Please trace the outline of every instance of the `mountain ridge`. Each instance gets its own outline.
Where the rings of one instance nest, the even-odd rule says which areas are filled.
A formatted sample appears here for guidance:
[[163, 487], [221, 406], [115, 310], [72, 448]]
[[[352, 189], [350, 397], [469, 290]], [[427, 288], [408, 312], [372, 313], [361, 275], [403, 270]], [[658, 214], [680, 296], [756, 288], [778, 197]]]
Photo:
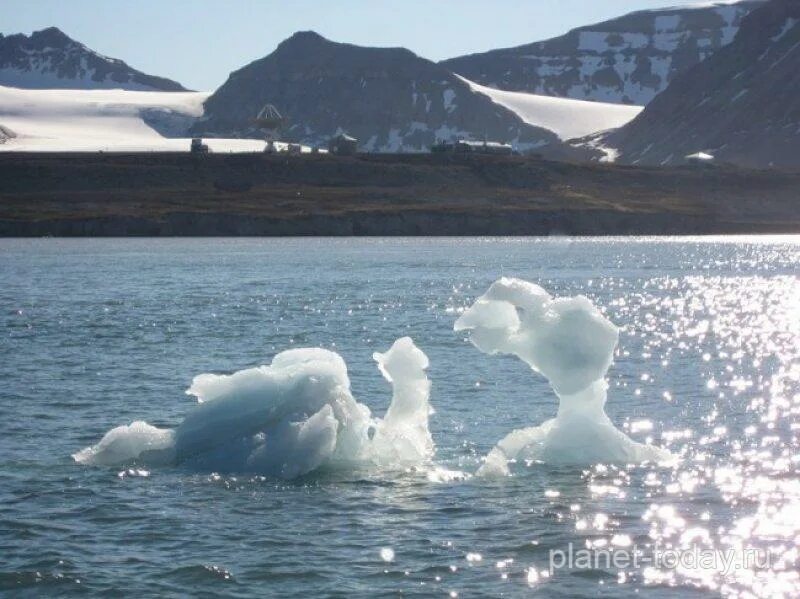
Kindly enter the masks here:
[[249, 136], [260, 134], [252, 119], [266, 103], [273, 104], [289, 120], [280, 135], [285, 140], [319, 146], [336, 134], [347, 133], [358, 138], [365, 152], [424, 152], [438, 140], [453, 141], [460, 138], [487, 139], [510, 143], [522, 151], [535, 150], [552, 155], [569, 156], [575, 153], [551, 131], [528, 124], [512, 111], [473, 91], [467, 83], [444, 68], [403, 48], [375, 48], [331, 41], [313, 31], [301, 31], [282, 41], [273, 52], [231, 73], [228, 79], [205, 103], [205, 115], [193, 127], [194, 134], [210, 136]]
[[57, 27], [49, 27], [27, 35], [20, 33], [9, 35], [0, 35], [0, 86], [34, 89], [121, 89], [141, 91], [188, 91], [180, 84], [169, 79], [146, 74], [130, 66], [122, 60], [103, 56], [72, 38]]
[[604, 136], [601, 143], [619, 150], [619, 160], [626, 163], [653, 165], [681, 163], [690, 155], [700, 153], [712, 156], [718, 161], [756, 168], [800, 166], [800, 3], [796, 0], [772, 0], [746, 16], [734, 42], [679, 77], [635, 119], [623, 127]]
[[572, 29], [563, 35], [514, 47], [498, 49], [451, 58], [438, 63], [454, 72], [482, 85], [508, 91], [517, 91], [577, 99], [645, 105], [664, 89], [674, 77], [709, 56], [732, 40], [742, 18], [765, 0], [743, 0], [732, 5], [719, 2], [706, 6], [671, 7], [636, 11], [609, 20]]

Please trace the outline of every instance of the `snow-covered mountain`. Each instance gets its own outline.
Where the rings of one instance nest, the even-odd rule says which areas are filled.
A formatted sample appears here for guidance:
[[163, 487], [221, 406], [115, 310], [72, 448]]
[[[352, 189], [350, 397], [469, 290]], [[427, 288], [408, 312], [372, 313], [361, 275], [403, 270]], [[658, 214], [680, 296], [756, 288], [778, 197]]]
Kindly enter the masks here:
[[187, 91], [178, 83], [168, 79], [145, 74], [131, 67], [121, 60], [105, 57], [74, 40], [55, 27], [35, 32], [29, 36], [18, 34], [6, 36], [0, 35], [0, 85], [11, 87], [35, 89], [112, 89], [170, 91]]
[[265, 104], [272, 103], [289, 120], [281, 134], [284, 139], [315, 145], [325, 144], [331, 136], [345, 132], [359, 139], [362, 151], [385, 152], [406, 152], [425, 151], [438, 140], [454, 140], [458, 138], [488, 139], [511, 143], [519, 150], [533, 150], [554, 157], [571, 155], [572, 150], [551, 131], [528, 124], [514, 112], [472, 89], [469, 84], [443, 67], [401, 48], [369, 48], [330, 41], [313, 32], [299, 32], [280, 44], [273, 53], [236, 71], [205, 103], [205, 115], [192, 129], [196, 134], [234, 136], [255, 134], [254, 117]]
[[600, 139], [598, 144], [618, 149], [621, 162], [640, 164], [671, 164], [684, 162], [687, 156], [703, 154], [720, 162], [729, 162], [752, 167], [800, 167], [800, 0], [771, 0], [745, 17], [734, 42], [675, 79], [665, 91], [652, 101], [638, 117], [626, 126]]
[[[29, 89], [0, 86], [0, 149], [19, 151], [188, 151], [190, 133], [213, 137], [207, 142], [214, 151], [260, 151], [264, 148], [263, 134], [252, 121], [264, 103], [275, 103], [290, 120], [280, 138], [323, 147], [333, 135], [343, 131], [359, 136], [362, 150], [379, 152], [426, 151], [438, 140], [466, 138], [508, 141], [521, 150], [533, 149], [552, 158], [582, 158], [594, 153], [592, 148], [576, 148], [564, 143], [565, 139], [621, 125], [634, 117], [639, 108], [518, 94], [510, 98], [457, 77], [437, 65], [402, 49], [373, 49], [333, 43], [311, 32], [300, 33], [281, 44], [273, 54], [238, 71], [216, 93], [109, 89]], [[31, 36], [46, 55], [63, 33], [51, 31], [53, 39], [45, 43], [40, 32]], [[37, 83], [64, 87], [71, 79], [54, 82], [38, 77]], [[110, 85], [108, 78], [94, 84]]]
[[449, 59], [439, 64], [450, 70], [480, 84], [499, 89], [586, 100], [646, 105], [677, 76], [732, 41], [744, 16], [764, 0], [744, 0], [736, 3], [712, 2], [704, 5], [640, 11], [604, 22], [575, 29], [562, 36], [513, 48], [501, 49]]

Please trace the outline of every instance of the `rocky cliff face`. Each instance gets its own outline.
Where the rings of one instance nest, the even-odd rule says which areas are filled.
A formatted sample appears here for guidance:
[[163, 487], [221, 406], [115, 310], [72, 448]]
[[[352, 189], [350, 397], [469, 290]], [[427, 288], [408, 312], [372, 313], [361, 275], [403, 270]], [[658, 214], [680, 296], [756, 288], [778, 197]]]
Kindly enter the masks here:
[[281, 43], [273, 53], [238, 70], [205, 102], [205, 115], [193, 128], [194, 133], [209, 136], [251, 136], [259, 134], [253, 118], [266, 103], [274, 104], [287, 120], [280, 134], [283, 139], [311, 145], [325, 145], [329, 138], [339, 133], [346, 133], [358, 138], [360, 150], [368, 152], [406, 152], [425, 151], [437, 140], [454, 140], [460, 138], [487, 139], [511, 143], [519, 150], [534, 150], [552, 156], [571, 152], [552, 132], [526, 124], [516, 114], [492, 102], [488, 97], [472, 91], [467, 84], [444, 68], [401, 48], [368, 48], [332, 42], [312, 32], [300, 32]]
[[733, 4], [719, 3], [707, 6], [641, 11], [598, 24], [575, 29], [560, 37], [517, 47], [458, 57], [442, 62], [442, 66], [473, 81], [499, 89], [589, 100], [646, 105], [678, 75], [732, 41], [744, 16], [760, 4], [762, 0], [747, 0]]
[[700, 152], [713, 156], [717, 162], [729, 162], [750, 167], [800, 167], [800, 2], [796, 0], [771, 0], [745, 18], [738, 34], [732, 43], [679, 77], [632, 122], [604, 138], [601, 143], [619, 149], [619, 161], [638, 164], [673, 164], [685, 161], [686, 156]]
[[12, 130], [7, 127], [0, 125], [0, 144], [4, 143], [8, 140], [17, 136]]
[[0, 85], [11, 87], [35, 89], [55, 88], [72, 89], [110, 89], [114, 88], [134, 90], [186, 91], [180, 84], [170, 80], [145, 74], [131, 67], [122, 61], [100, 55], [74, 40], [55, 27], [51, 27], [34, 33], [29, 36], [18, 34], [7, 36], [0, 35]]

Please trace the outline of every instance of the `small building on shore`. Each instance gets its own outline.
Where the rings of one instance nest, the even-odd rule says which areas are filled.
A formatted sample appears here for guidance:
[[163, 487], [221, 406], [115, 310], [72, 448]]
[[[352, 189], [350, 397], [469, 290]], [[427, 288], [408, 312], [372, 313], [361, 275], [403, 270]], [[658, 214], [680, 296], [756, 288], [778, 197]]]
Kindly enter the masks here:
[[209, 146], [203, 142], [202, 138], [192, 138], [190, 148], [190, 152], [193, 154], [208, 154], [210, 151]]
[[439, 141], [431, 147], [431, 153], [438, 153], [473, 154], [496, 155], [510, 155], [514, 153], [513, 147], [509, 144], [491, 141], [482, 141], [458, 140], [454, 142]]
[[330, 139], [328, 147], [330, 153], [338, 155], [342, 155], [351, 156], [357, 154], [358, 144], [358, 139], [342, 133]]

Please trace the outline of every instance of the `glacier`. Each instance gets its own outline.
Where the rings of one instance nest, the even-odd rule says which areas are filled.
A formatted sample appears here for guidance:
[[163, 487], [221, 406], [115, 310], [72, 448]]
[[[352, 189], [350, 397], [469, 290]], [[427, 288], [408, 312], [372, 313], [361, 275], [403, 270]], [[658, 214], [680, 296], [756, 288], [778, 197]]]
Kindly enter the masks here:
[[565, 141], [621, 127], [635, 118], [645, 108], [641, 106], [613, 103], [608, 103], [542, 95], [524, 92], [506, 91], [485, 86], [460, 77], [473, 91], [487, 96], [495, 103], [512, 111], [528, 124], [547, 129], [555, 133], [560, 139]]
[[[189, 152], [191, 139], [186, 137], [189, 126], [203, 115], [203, 105], [210, 92], [171, 92], [137, 91], [118, 89], [22, 89], [0, 86], [0, 139], [6, 139], [2, 134], [3, 126], [16, 134], [0, 144], [0, 151], [35, 152]], [[263, 152], [265, 145], [264, 139], [205, 138], [205, 142], [214, 153], [242, 153]], [[285, 142], [276, 142], [280, 152], [286, 149]], [[301, 150], [306, 153], [312, 149], [304, 145]]]

